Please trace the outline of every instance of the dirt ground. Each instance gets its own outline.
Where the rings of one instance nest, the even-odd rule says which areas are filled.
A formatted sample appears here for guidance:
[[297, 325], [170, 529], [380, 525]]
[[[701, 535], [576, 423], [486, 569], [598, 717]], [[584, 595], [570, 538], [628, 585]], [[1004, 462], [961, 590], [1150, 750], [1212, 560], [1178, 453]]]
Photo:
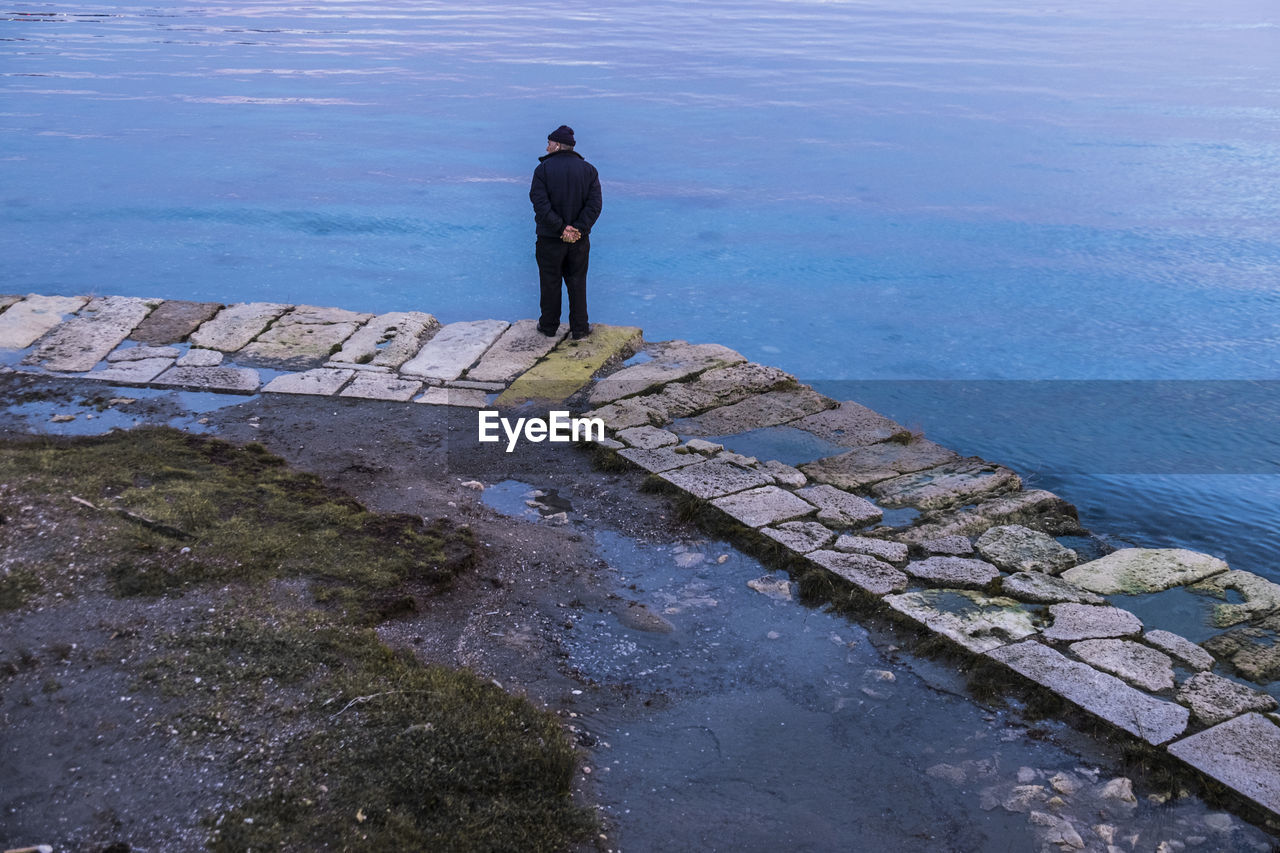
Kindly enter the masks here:
[[[278, 395], [248, 399], [204, 413], [189, 410], [234, 398], [137, 395], [131, 403], [120, 399], [128, 391], [9, 375], [0, 378], [0, 438], [48, 428], [56, 414], [78, 426], [139, 420], [180, 423], [236, 443], [257, 442], [297, 467], [348, 493], [373, 511], [403, 513], [469, 525], [477, 538], [480, 560], [445, 593], [417, 596], [418, 610], [381, 623], [376, 632], [389, 646], [409, 649], [424, 662], [467, 668], [560, 717], [571, 736], [583, 685], [565, 665], [560, 639], [582, 612], [614, 612], [633, 622], [646, 614], [615, 594], [609, 567], [596, 557], [583, 531], [601, 523], [641, 539], [679, 535], [667, 498], [640, 492], [640, 473], [598, 471], [586, 451], [565, 444], [524, 444], [511, 453], [476, 440], [476, 412], [431, 406]], [[171, 721], [182, 716], [181, 701], [139, 687], [130, 663], [155, 647], [156, 637], [222, 608], [239, 593], [226, 587], [195, 587], [177, 598], [122, 599], [106, 594], [90, 567], [69, 565], [59, 588], [46, 591], [0, 620], [0, 646], [9, 669], [7, 684], [0, 682], [6, 780], [0, 789], [0, 848], [50, 843], [57, 851], [198, 850], [209, 832], [199, 821], [212, 808], [234, 802], [253, 745], [187, 738], [178, 740]], [[84, 508], [61, 496], [9, 496], [0, 530], [5, 555], [49, 559], [75, 540], [79, 553], [93, 552]], [[509, 480], [555, 491], [572, 502], [572, 524], [525, 523], [484, 505], [479, 487]], [[576, 798], [586, 805], [593, 801], [589, 775], [575, 777]], [[258, 719], [289, 726], [288, 709], [262, 708]], [[302, 592], [284, 582], [272, 594], [285, 600]], [[591, 848], [609, 848], [605, 826]], [[643, 701], [643, 697], [613, 697], [614, 702]], [[590, 748], [590, 737], [582, 734], [578, 746]]]

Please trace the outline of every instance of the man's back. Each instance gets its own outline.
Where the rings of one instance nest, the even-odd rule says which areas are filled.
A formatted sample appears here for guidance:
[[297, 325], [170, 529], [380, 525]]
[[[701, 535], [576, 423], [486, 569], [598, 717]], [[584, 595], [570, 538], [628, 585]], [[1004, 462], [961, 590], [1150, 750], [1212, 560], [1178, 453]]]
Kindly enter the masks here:
[[539, 165], [535, 170], [530, 195], [534, 208], [538, 236], [560, 237], [565, 226], [574, 226], [586, 236], [599, 216], [602, 208], [602, 199], [597, 169], [572, 150], [559, 150], [541, 157]]

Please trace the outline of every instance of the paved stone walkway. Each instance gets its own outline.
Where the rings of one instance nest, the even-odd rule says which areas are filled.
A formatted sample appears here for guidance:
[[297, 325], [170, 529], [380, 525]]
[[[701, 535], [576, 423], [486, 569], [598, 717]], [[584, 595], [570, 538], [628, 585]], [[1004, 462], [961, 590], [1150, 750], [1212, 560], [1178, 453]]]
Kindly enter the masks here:
[[[1275, 698], [1260, 689], [1280, 678], [1280, 586], [1208, 555], [1175, 549], [1124, 549], [1084, 563], [1054, 536], [1082, 535], [1074, 507], [1046, 490], [1026, 489], [1016, 472], [978, 458], [965, 458], [852, 401], [828, 399], [777, 368], [753, 363], [724, 346], [676, 341], [644, 343], [640, 328], [597, 325], [585, 340], [541, 336], [532, 320], [441, 323], [425, 312], [370, 313], [267, 302], [230, 305], [122, 297], [0, 296], [0, 372], [21, 371], [115, 384], [248, 394], [307, 394], [478, 408], [565, 406], [605, 422], [610, 435], [597, 443], [732, 521], [744, 546], [768, 546], [827, 571], [846, 592], [1037, 685], [1225, 786], [1275, 817], [1280, 817], [1280, 719]], [[1223, 630], [1200, 646], [1121, 607], [1127, 596], [1187, 588], [1204, 599], [1205, 623]], [[797, 466], [743, 456], [706, 439], [785, 425], [833, 444], [832, 454]], [[886, 523], [884, 510], [913, 510], [911, 521]]]

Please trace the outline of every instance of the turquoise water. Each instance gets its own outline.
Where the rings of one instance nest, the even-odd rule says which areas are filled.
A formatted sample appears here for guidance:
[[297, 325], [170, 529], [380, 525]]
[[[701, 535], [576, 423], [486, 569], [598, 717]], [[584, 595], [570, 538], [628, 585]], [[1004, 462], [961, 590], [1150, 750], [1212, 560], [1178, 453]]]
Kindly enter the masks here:
[[[605, 210], [592, 241], [591, 306], [595, 321], [641, 324], [650, 338], [721, 342], [812, 382], [876, 385], [866, 402], [963, 450], [1013, 464], [1080, 505], [1092, 527], [1146, 545], [1176, 541], [1230, 556], [1234, 566], [1275, 574], [1280, 564], [1277, 403], [1280, 254], [1280, 9], [1263, 0], [1083, 2], [673, 2], [456, 5], [378, 2], [158, 4], [12, 3], [0, 10], [0, 290], [297, 301], [370, 310], [427, 309], [445, 320], [530, 316], [536, 300], [527, 181], [550, 129], [567, 122], [604, 178]], [[1000, 398], [966, 389], [994, 379], [1059, 388], [1124, 380], [1139, 389], [1116, 405], [1017, 409], [1015, 417], [989, 415]], [[1255, 382], [1243, 396], [1212, 402], [1180, 433], [1189, 410], [1143, 382]], [[1237, 447], [1249, 435], [1244, 457], [1223, 471], [1181, 461]], [[1113, 447], [1150, 433], [1138, 464], [1116, 471]]]

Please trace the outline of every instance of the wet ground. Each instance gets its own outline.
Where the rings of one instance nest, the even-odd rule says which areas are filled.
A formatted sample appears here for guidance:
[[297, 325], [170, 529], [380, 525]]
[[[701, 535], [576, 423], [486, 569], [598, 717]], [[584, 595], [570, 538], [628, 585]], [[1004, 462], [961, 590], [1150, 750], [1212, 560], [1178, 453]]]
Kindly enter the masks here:
[[979, 703], [951, 662], [917, 656], [889, 625], [847, 618], [798, 601], [785, 575], [677, 520], [666, 497], [642, 492], [639, 473], [595, 471], [586, 453], [564, 446], [528, 445], [511, 454], [475, 442], [475, 414], [417, 405], [283, 397], [187, 399], [188, 395], [34, 382], [0, 377], [8, 409], [0, 415], [0, 434], [145, 422], [185, 422], [238, 441], [256, 440], [377, 509], [465, 519], [490, 551], [473, 576], [421, 613], [383, 625], [383, 637], [430, 659], [468, 666], [557, 711], [587, 753], [580, 777], [582, 798], [599, 804], [607, 825], [598, 847], [611, 850], [917, 850], [1156, 849], [1269, 850], [1274, 839], [1192, 796], [1160, 789], [1115, 749], [1051, 720], [1032, 720], [1018, 702]]

